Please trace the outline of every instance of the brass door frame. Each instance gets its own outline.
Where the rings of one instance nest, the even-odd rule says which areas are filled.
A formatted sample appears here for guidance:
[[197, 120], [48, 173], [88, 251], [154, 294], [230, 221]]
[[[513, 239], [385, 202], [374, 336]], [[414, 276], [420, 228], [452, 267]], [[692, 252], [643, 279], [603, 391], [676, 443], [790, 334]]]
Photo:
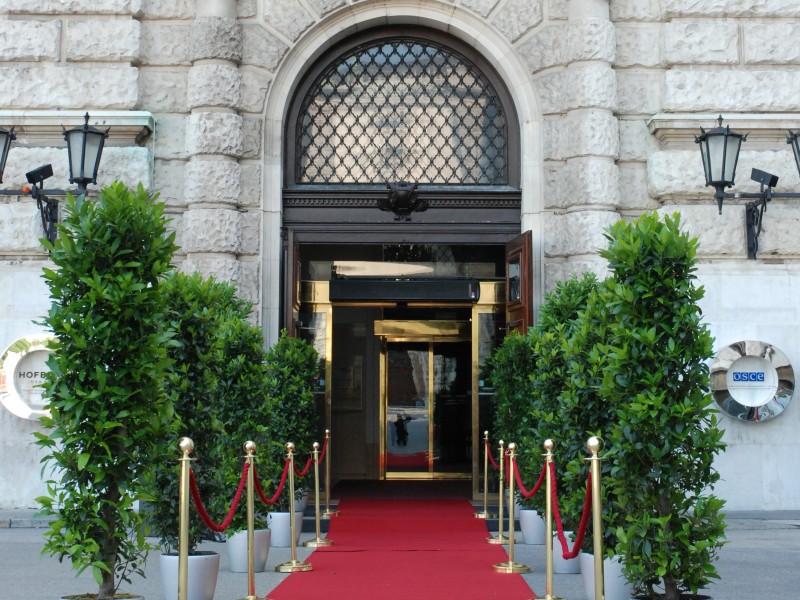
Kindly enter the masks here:
[[[479, 321], [480, 315], [503, 313], [505, 304], [505, 287], [504, 282], [481, 281], [480, 286], [480, 296], [478, 302], [472, 305], [471, 326], [472, 360], [472, 438], [473, 442], [472, 463], [472, 491], [473, 499], [478, 500], [483, 496], [480, 490], [483, 468], [479, 461], [483, 436], [479, 426], [479, 399], [480, 359], [479, 350], [480, 330]], [[322, 346], [325, 366], [324, 413], [325, 427], [330, 429], [332, 422], [332, 318], [333, 306], [329, 298], [329, 287], [327, 281], [302, 281], [298, 283], [299, 293], [299, 301], [295, 308], [299, 309], [301, 302], [313, 312], [326, 314], [325, 340]], [[379, 303], [371, 303], [345, 304], [349, 306], [396, 306], [393, 302]], [[448, 303], [413, 303], [414, 306], [448, 306]], [[384, 333], [389, 334], [393, 330], [385, 328]], [[464, 330], [460, 330], [458, 335], [462, 335]], [[391, 320], [383, 323], [396, 323]], [[337, 432], [333, 432], [334, 439]]]
[[[395, 320], [374, 321], [374, 334], [380, 338], [380, 372], [379, 381], [380, 391], [379, 465], [380, 479], [466, 479], [472, 477], [471, 473], [433, 473], [434, 399], [434, 372], [433, 349], [435, 343], [469, 342], [471, 337], [470, 321], [427, 320], [423, 321]], [[428, 343], [428, 388], [427, 392], [428, 422], [428, 472], [387, 472], [386, 463], [387, 446], [388, 378], [388, 344], [404, 342]], [[474, 421], [476, 406], [473, 398], [471, 405], [471, 417]]]

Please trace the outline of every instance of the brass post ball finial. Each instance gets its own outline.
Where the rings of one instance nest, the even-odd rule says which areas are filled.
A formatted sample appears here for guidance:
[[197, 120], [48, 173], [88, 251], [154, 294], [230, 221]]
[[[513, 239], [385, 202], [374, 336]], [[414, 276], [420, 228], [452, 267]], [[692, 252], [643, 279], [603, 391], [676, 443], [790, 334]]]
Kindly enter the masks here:
[[314, 451], [317, 451], [319, 448], [319, 444], [318, 442], [314, 442], [312, 446]]
[[592, 454], [596, 454], [600, 450], [601, 446], [601, 442], [599, 438], [595, 436], [591, 436], [587, 442], [587, 447]]
[[554, 446], [554, 443], [552, 439], [546, 439], [543, 445], [545, 450], [548, 452], [551, 452]]
[[179, 450], [185, 455], [190, 454], [194, 449], [194, 444], [190, 437], [182, 437], [179, 441], [178, 446]]
[[485, 432], [484, 430], [484, 435], [487, 439], [489, 435], [489, 431], [487, 430]]
[[508, 450], [513, 452], [516, 448], [516, 443], [512, 443], [514, 442], [508, 444]]
[[503, 440], [501, 440], [503, 439], [499, 440], [499, 444], [500, 446], [504, 446], [505, 444]]
[[243, 446], [244, 450], [247, 454], [254, 454], [256, 450], [256, 445], [254, 441], [249, 440], [245, 442]]
[[295, 448], [295, 447], [294, 443], [290, 442], [288, 442], [285, 446], [288, 452], [294, 452]]
[[330, 433], [330, 429], [326, 429], [325, 432], [326, 437], [329, 437], [331, 432]]

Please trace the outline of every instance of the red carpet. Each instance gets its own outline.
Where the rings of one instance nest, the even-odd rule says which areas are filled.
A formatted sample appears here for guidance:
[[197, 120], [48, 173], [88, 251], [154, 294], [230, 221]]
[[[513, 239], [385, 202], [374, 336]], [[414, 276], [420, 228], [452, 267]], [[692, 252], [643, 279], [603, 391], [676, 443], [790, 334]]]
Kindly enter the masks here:
[[307, 560], [313, 567], [313, 571], [292, 574], [267, 596], [272, 600], [351, 600], [404, 599], [423, 600], [503, 598], [507, 600], [526, 600], [535, 596], [520, 575], [493, 572], [492, 565], [508, 560], [504, 546], [485, 543], [487, 532], [485, 522], [473, 517], [474, 508], [465, 500], [411, 500], [345, 499], [338, 505], [342, 515], [331, 519], [329, 536], [335, 545], [316, 550]]

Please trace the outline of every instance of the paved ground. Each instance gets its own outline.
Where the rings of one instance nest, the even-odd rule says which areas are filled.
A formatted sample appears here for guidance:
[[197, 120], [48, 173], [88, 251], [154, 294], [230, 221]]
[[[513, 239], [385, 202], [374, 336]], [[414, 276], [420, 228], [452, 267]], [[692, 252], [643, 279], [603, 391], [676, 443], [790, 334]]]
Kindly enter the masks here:
[[[800, 511], [786, 512], [753, 512], [729, 514], [728, 544], [721, 549], [718, 567], [722, 579], [708, 590], [716, 600], [797, 600], [800, 596]], [[55, 600], [61, 596], [95, 590], [95, 586], [89, 573], [76, 577], [68, 564], [59, 564], [57, 560], [40, 554], [42, 543], [42, 529], [35, 526], [42, 524], [31, 519], [32, 511], [0, 511], [0, 598], [7, 600]], [[224, 544], [206, 543], [202, 548], [221, 552], [221, 567], [215, 596], [216, 600], [229, 600], [245, 596], [247, 592], [246, 574], [227, 571], [227, 558]], [[517, 542], [515, 546], [515, 561], [530, 566], [534, 572], [524, 577], [538, 594], [545, 594], [544, 546], [528, 546]], [[273, 572], [274, 565], [290, 559], [290, 550], [285, 548], [271, 548], [268, 562], [268, 572], [256, 574], [256, 592], [262, 598], [286, 576]], [[148, 562], [146, 579], [137, 578], [126, 589], [140, 594], [147, 600], [162, 599], [157, 557], [154, 553]], [[585, 596], [579, 575], [555, 574], [552, 594], [570, 600], [594, 600]], [[301, 547], [297, 557], [303, 561], [311, 552]], [[312, 534], [303, 534], [301, 540], [311, 538]]]

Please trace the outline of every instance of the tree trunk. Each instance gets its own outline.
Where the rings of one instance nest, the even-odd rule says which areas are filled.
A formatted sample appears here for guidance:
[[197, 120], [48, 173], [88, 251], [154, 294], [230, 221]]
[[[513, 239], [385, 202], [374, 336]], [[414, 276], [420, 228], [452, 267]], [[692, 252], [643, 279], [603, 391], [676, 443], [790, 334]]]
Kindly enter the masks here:
[[100, 540], [103, 564], [107, 564], [111, 572], [101, 571], [102, 579], [98, 593], [98, 600], [113, 598], [116, 590], [115, 581], [115, 572], [117, 565], [119, 545], [119, 540], [116, 534], [117, 521], [115, 512], [120, 498], [119, 489], [113, 486], [106, 492], [105, 504], [102, 510], [102, 518], [106, 528], [105, 539]]
[[[664, 586], [664, 596], [665, 600], [680, 600], [680, 593], [676, 579], [671, 574], [667, 574], [663, 576]], [[669, 515], [671, 512], [671, 508], [668, 495], [663, 492], [658, 495], [658, 503], [657, 507], [659, 515], [663, 517]], [[669, 533], [670, 526], [669, 521], [666, 525], [666, 533]]]

